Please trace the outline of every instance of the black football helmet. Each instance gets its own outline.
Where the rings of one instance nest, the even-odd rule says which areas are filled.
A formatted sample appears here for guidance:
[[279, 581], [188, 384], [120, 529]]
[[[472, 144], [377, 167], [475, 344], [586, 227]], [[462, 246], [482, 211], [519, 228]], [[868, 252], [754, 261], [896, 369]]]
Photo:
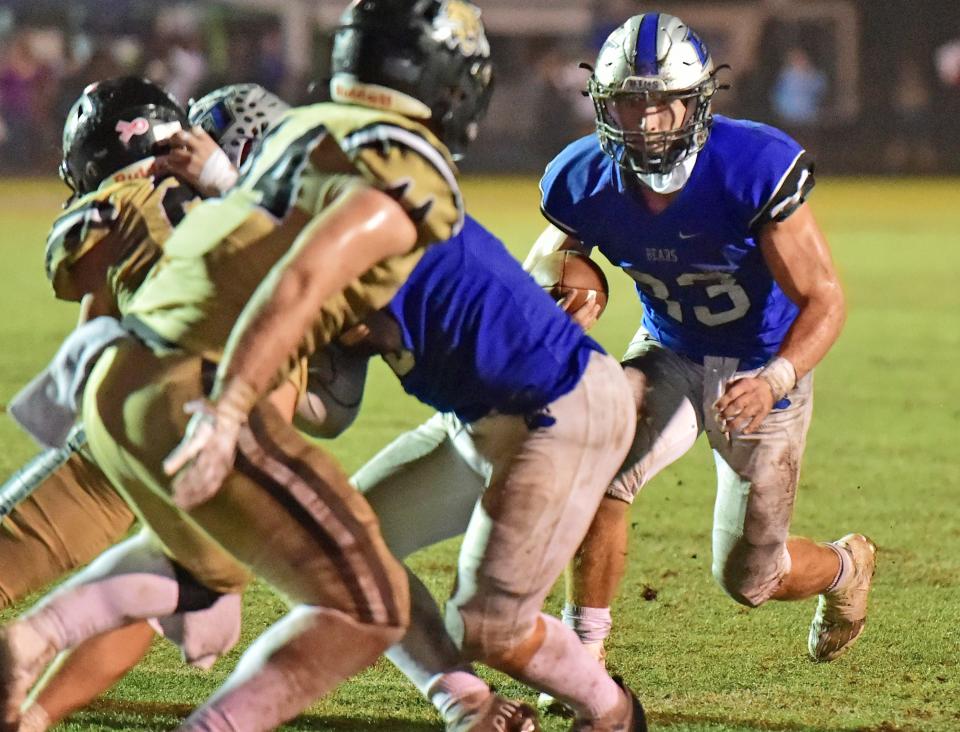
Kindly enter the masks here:
[[476, 136], [478, 124], [486, 109], [492, 89], [492, 69], [489, 46], [477, 7], [466, 0], [353, 0], [342, 16], [333, 42], [331, 92], [333, 100], [387, 109], [411, 117], [431, 120], [432, 127], [455, 157], [462, 156], [464, 149]]
[[129, 76], [97, 82], [87, 87], [68, 113], [63, 132], [63, 157], [60, 168], [61, 179], [79, 196], [94, 190], [110, 175], [138, 161], [161, 153], [158, 144], [178, 130], [190, 127], [182, 107], [158, 85], [146, 79]]

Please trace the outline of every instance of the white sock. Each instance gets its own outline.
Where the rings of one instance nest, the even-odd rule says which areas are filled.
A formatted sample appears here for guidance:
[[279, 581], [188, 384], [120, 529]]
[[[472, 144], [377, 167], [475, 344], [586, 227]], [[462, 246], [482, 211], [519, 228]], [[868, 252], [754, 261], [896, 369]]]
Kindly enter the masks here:
[[545, 627], [545, 633], [542, 645], [517, 678], [535, 688], [548, 694], [571, 707], [580, 719], [600, 719], [616, 711], [623, 704], [624, 695], [620, 688], [584, 647], [574, 632], [552, 616], [540, 614]]
[[852, 556], [848, 550], [833, 543], [828, 543], [824, 545], [833, 550], [837, 555], [840, 561], [840, 567], [835, 577], [824, 592], [830, 592], [843, 585], [853, 573], [853, 560]]
[[568, 603], [563, 607], [562, 618], [564, 625], [572, 629], [584, 644], [603, 643], [610, 633], [612, 626], [612, 619], [609, 607], [599, 608], [579, 606]]
[[463, 662], [461, 655], [448, 633], [438, 605], [420, 579], [408, 570], [410, 594], [410, 625], [401, 642], [388, 649], [385, 655], [418, 689], [437, 709], [445, 722], [451, 723], [479, 707], [491, 694], [488, 685], [473, 673], [468, 665]]

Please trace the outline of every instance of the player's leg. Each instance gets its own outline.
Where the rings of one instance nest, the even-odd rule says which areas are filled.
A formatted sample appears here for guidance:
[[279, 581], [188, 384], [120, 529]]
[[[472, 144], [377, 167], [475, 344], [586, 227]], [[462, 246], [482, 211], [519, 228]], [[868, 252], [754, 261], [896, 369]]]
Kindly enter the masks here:
[[832, 660], [849, 647], [862, 631], [866, 613], [866, 599], [875, 566], [875, 547], [867, 538], [854, 534], [832, 544], [819, 543], [807, 538], [788, 535], [806, 437], [813, 409], [812, 373], [801, 380], [787, 398], [790, 404], [771, 413], [756, 432], [750, 435], [734, 434], [729, 441], [719, 435], [715, 423], [708, 429], [718, 469], [718, 491], [714, 521], [714, 575], [723, 588], [738, 602], [754, 607], [770, 599], [797, 600], [821, 594], [820, 605], [811, 630], [810, 653], [817, 660]]
[[20, 500], [0, 524], [0, 607], [6, 607], [22, 597], [84, 565], [126, 535], [134, 520], [133, 514], [102, 473], [83, 453], [66, 447], [63, 451], [48, 450], [33, 460], [4, 486], [4, 495], [14, 489], [22, 490], [28, 483], [36, 486], [27, 498]]
[[[241, 618], [241, 599], [237, 594], [218, 595], [197, 584], [182, 572], [176, 577], [179, 587], [179, 599], [175, 613], [157, 619], [139, 620], [85, 640], [72, 651], [61, 653], [32, 693], [21, 724], [23, 732], [45, 729], [41, 724], [52, 724], [73, 711], [82, 707], [107, 690], [139, 662], [149, 649], [153, 637], [158, 633], [179, 647], [185, 662], [206, 670], [239, 641]], [[121, 620], [113, 610], [117, 606], [126, 607], [125, 618], [146, 614], [151, 603], [144, 591], [150, 582], [163, 583], [167, 580], [165, 568], [173, 569], [155, 543], [142, 541], [144, 533], [111, 552], [115, 554], [125, 551], [138, 557], [135, 568], [132, 561], [116, 562], [99, 584], [89, 576], [81, 591], [74, 591], [69, 599], [61, 597], [61, 608], [81, 615], [87, 612], [86, 601], [91, 590], [113, 596], [114, 600], [103, 614]], [[74, 619], [72, 613], [61, 617]]]
[[[381, 451], [357, 472], [351, 480], [363, 493], [380, 519], [382, 533], [389, 548], [401, 559], [415, 550], [464, 533], [475, 506], [485, 487], [491, 466], [473, 450], [472, 443], [461, 424], [454, 416], [437, 414], [415, 429], [400, 436]], [[446, 632], [442, 615], [429, 591], [415, 575], [409, 573], [411, 601], [410, 625], [404, 638], [388, 650], [386, 655], [437, 709], [449, 730], [489, 729], [498, 723], [491, 717], [501, 716], [503, 730], [521, 729], [524, 710], [492, 693], [487, 684], [474, 673]]]
[[83, 708], [114, 685], [147, 654], [156, 632], [147, 621], [140, 621], [93, 638], [79, 645], [74, 651], [61, 654], [48, 670], [31, 694], [25, 707], [18, 732], [42, 732], [74, 712]]
[[567, 600], [563, 612], [564, 623], [575, 630], [597, 659], [604, 656], [603, 643], [611, 628], [610, 607], [625, 569], [627, 548], [627, 517], [630, 506], [642, 487], [663, 469], [687, 452], [694, 443], [701, 429], [701, 416], [693, 404], [699, 404], [699, 376], [690, 363], [656, 343], [642, 329], [630, 344], [623, 364], [626, 377], [631, 386], [637, 415], [636, 433], [626, 459], [603, 499], [585, 538], [567, 572]]
[[235, 472], [212, 500], [190, 512], [199, 525], [283, 594], [301, 604], [273, 626], [248, 649], [235, 670], [216, 694], [189, 718], [182, 729], [231, 730], [239, 724], [268, 729], [291, 717], [341, 682], [373, 663], [388, 647], [402, 637], [408, 621], [407, 577], [401, 565], [390, 555], [379, 533], [377, 519], [362, 496], [351, 486], [334, 461], [304, 440], [269, 407], [258, 405], [241, 434]]
[[624, 372], [613, 359], [595, 354], [576, 389], [551, 404], [540, 420], [493, 416], [475, 425], [473, 436], [477, 451], [487, 457], [494, 467], [490, 485], [474, 512], [461, 549], [456, 590], [447, 607], [447, 627], [467, 658], [478, 659], [568, 703], [584, 721], [618, 723], [632, 714], [629, 698], [591, 657], [570, 628], [540, 612], [545, 597], [582, 540], [604, 493], [627, 451], [633, 434], [635, 415]]
[[[8, 722], [17, 719], [21, 702], [30, 688], [56, 654], [75, 648], [85, 641], [142, 619], [216, 607], [230, 609], [218, 594], [197, 583], [187, 572], [170, 561], [149, 532], [144, 531], [107, 551], [86, 568], [72, 577], [0, 632], [0, 674], [3, 678], [2, 689], [3, 718]], [[233, 613], [217, 610], [218, 622], [224, 627], [233, 624], [238, 630], [240, 621], [238, 605]], [[122, 674], [126, 650], [121, 650], [114, 670], [102, 669], [105, 675]], [[91, 679], [86, 693], [96, 694], [95, 680]]]
[[107, 351], [98, 363], [85, 392], [84, 419], [97, 462], [114, 482], [123, 487], [172, 553], [196, 576], [214, 589], [230, 591], [237, 586], [235, 556], [301, 608], [289, 614], [248, 650], [244, 660], [211, 703], [198, 710], [187, 727], [205, 724], [216, 730], [232, 719], [270, 726], [285, 721], [342, 680], [366, 666], [402, 635], [408, 617], [406, 574], [382, 543], [374, 513], [332, 459], [302, 438], [268, 403], [257, 405], [241, 435], [235, 469], [216, 496], [187, 515], [173, 508], [161, 462], [178, 442], [186, 423], [182, 404], [202, 394], [199, 359], [175, 355], [158, 356], [139, 344], [129, 343]]

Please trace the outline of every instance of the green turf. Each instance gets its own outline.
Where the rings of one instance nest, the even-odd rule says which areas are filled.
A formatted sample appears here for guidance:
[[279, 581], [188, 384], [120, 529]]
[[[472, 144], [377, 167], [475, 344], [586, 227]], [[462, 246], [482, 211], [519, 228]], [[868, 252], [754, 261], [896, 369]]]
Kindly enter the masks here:
[[[817, 403], [794, 521], [795, 532], [829, 540], [855, 529], [870, 534], [881, 548], [869, 626], [856, 650], [832, 665], [814, 665], [805, 659], [806, 630], [814, 603], [772, 604], [751, 612], [726, 599], [710, 577], [710, 526], [713, 490], [712, 462], [703, 444], [647, 487], [632, 513], [630, 568], [615, 608], [616, 630], [609, 643], [610, 664], [641, 693], [655, 726], [688, 732], [732, 730], [960, 730], [960, 469], [956, 443], [960, 433], [960, 285], [960, 181], [836, 181], [821, 182], [812, 203], [830, 240], [848, 292], [850, 314], [845, 333], [817, 374]], [[74, 308], [53, 302], [42, 274], [42, 237], [58, 206], [60, 189], [52, 183], [0, 183], [0, 251], [7, 288], [0, 289], [0, 405], [45, 362], [74, 318]], [[66, 729], [164, 729], [218, 684], [236, 654], [206, 675], [182, 667], [171, 650], [158, 644], [148, 660], [93, 710], [77, 716]], [[432, 711], [387, 664], [381, 663], [317, 706], [289, 729], [438, 730]], [[356, 468], [379, 446], [429, 413], [402, 394], [383, 368], [374, 368], [361, 419], [332, 449], [349, 469]], [[469, 179], [464, 188], [472, 212], [521, 253], [541, 229], [534, 179]], [[611, 272], [612, 302], [595, 335], [617, 354], [634, 330], [640, 311], [625, 276]], [[413, 564], [439, 596], [450, 591], [456, 546], [450, 543], [414, 556]], [[0, 414], [0, 469], [5, 475], [33, 452], [33, 446]], [[245, 641], [283, 611], [279, 602], [261, 587], [247, 597]], [[491, 677], [508, 693], [533, 697], [503, 677]], [[546, 730], [567, 729], [568, 721], [549, 716]]]

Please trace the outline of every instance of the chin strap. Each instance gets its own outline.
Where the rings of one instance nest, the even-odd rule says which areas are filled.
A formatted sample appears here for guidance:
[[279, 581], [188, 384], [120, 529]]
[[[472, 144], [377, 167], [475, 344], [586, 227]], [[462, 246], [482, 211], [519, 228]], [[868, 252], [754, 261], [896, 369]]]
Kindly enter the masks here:
[[667, 173], [637, 173], [638, 178], [643, 185], [655, 192], [661, 194], [669, 194], [680, 190], [688, 181], [693, 171], [698, 155], [696, 151], [682, 160]]

